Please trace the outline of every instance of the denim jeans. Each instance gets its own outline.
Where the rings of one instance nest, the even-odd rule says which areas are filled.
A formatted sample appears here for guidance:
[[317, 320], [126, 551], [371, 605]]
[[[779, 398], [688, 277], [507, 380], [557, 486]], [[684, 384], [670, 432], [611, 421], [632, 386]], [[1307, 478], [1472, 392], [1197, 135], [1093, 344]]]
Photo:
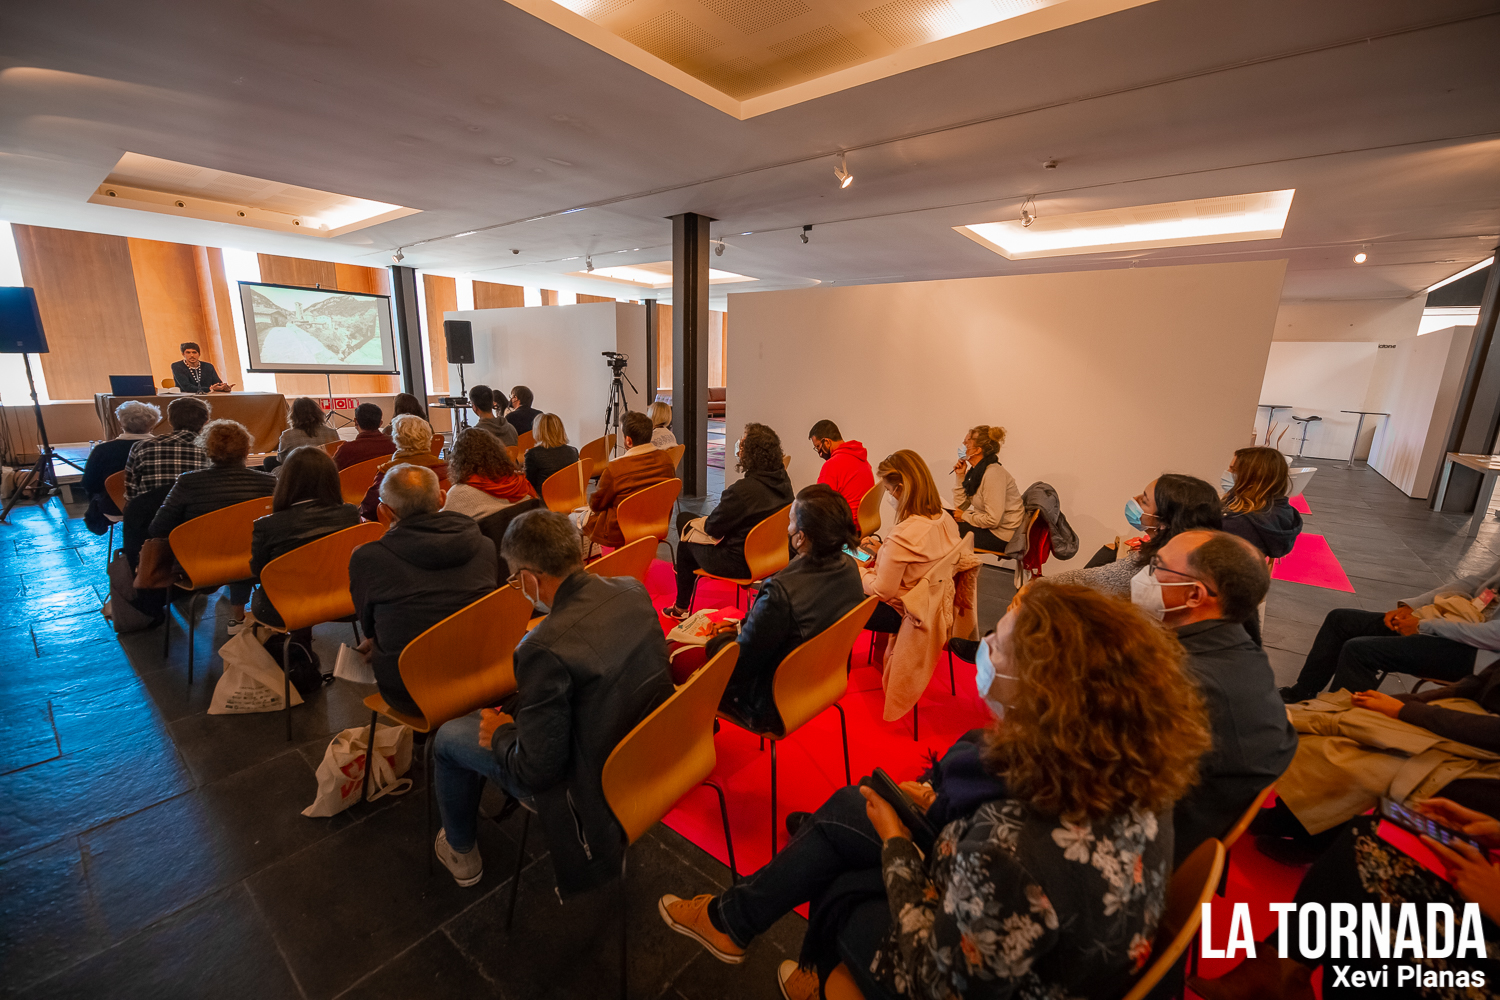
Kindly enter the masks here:
[[490, 748], [479, 745], [480, 711], [468, 715], [445, 723], [438, 731], [434, 739], [435, 794], [448, 844], [457, 852], [464, 853], [472, 849], [476, 843], [479, 808], [485, 779], [492, 780], [510, 796], [527, 799], [531, 793], [516, 786], [512, 778], [499, 764]]
[[1336, 609], [1327, 613], [1294, 687], [1298, 700], [1315, 697], [1332, 680], [1331, 690], [1345, 689], [1356, 692], [1374, 689], [1380, 673], [1402, 673], [1451, 681], [1462, 679], [1472, 673], [1476, 652], [1475, 648], [1444, 638], [1428, 635], [1402, 636], [1385, 625], [1383, 613], [1349, 609]]

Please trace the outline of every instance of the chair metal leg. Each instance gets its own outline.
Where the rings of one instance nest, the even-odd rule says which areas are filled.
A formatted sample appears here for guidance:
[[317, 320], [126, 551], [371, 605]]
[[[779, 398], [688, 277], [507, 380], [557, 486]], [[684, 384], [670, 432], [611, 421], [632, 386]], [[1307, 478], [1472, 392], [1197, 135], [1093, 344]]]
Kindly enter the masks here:
[[371, 722], [367, 739], [367, 748], [361, 801], [369, 802], [369, 797], [371, 778], [371, 773], [373, 769], [374, 745], [378, 712], [372, 710]]
[[113, 538], [115, 525], [112, 521], [109, 526], [105, 556], [106, 572], [113, 555]]
[[716, 792], [719, 801], [729, 863], [731, 870], [732, 884], [737, 884], [738, 878], [732, 842], [732, 838], [727, 811], [727, 801], [723, 790], [715, 781], [708, 780], [703, 783]]
[[777, 792], [777, 768], [776, 745], [777, 741], [773, 739], [771, 743], [771, 854], [774, 859], [778, 849], [777, 810], [776, 806]]
[[189, 648], [188, 681], [189, 685], [193, 683], [195, 659], [195, 624], [194, 609], [198, 594], [190, 593], [187, 611], [187, 621], [189, 633]]
[[620, 1000], [628, 1000], [628, 897], [627, 874], [628, 844], [622, 854], [620, 884], [620, 938], [621, 954], [620, 977]]
[[838, 711], [840, 718], [841, 731], [846, 777], [846, 785], [852, 784], [847, 734], [847, 728], [845, 712], [841, 705], [836, 702], [834, 706]]
[[351, 622], [351, 629], [352, 629], [356, 646], [358, 646], [361, 641], [357, 622]]
[[954, 670], [953, 655], [951, 649], [948, 652], [948, 660], [950, 672], [950, 694], [956, 697], [956, 686]]
[[519, 880], [525, 858], [525, 849], [529, 827], [530, 811], [522, 806], [523, 818], [523, 823], [519, 847], [512, 879], [512, 884], [505, 923], [505, 929], [507, 933], [511, 928], [517, 896]]
[[164, 613], [163, 626], [164, 634], [163, 657], [168, 657], [170, 650], [170, 642], [172, 611], [171, 591], [170, 587], [164, 607]]
[[[435, 842], [433, 818], [435, 794], [433, 744], [435, 740], [435, 732], [429, 732], [424, 743], [424, 770], [426, 786], [427, 833], [426, 842], [429, 847]], [[433, 875], [433, 860], [435, 852], [427, 849], [429, 875]]]
[[[292, 645], [289, 633], [283, 645], [284, 702], [284, 713], [286, 721], [286, 738], [289, 743], [293, 737], [292, 732], [290, 692], [290, 653]], [[371, 737], [371, 744], [373, 744], [375, 714], [372, 710]], [[367, 758], [366, 776], [368, 777], [369, 768]]]
[[919, 704], [914, 704], [912, 712], [913, 716], [913, 741], [919, 741]]
[[765, 738], [760, 736], [759, 750], [763, 752], [765, 748]]

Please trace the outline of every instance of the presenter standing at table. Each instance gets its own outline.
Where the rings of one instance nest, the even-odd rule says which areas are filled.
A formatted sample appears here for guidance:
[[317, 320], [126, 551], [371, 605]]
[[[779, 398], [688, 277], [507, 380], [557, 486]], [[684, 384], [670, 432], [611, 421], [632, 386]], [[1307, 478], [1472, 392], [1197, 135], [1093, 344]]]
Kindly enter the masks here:
[[176, 388], [186, 394], [199, 394], [211, 392], [229, 392], [232, 387], [222, 381], [213, 365], [209, 362], [200, 360], [200, 349], [198, 343], [186, 342], [179, 345], [184, 360], [172, 363], [171, 368], [172, 375]]

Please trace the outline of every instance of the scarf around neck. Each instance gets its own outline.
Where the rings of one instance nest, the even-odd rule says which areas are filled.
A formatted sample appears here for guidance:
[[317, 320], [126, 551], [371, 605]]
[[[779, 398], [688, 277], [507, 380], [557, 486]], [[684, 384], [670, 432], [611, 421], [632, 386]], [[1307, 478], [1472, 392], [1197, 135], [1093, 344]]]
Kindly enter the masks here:
[[530, 483], [523, 475], [513, 473], [506, 476], [492, 478], [480, 475], [474, 475], [465, 480], [464, 484], [499, 499], [515, 502], [536, 495]]
[[981, 484], [983, 477], [989, 466], [998, 464], [998, 457], [990, 455], [984, 455], [979, 462], [972, 467], [965, 476], [963, 482], [963, 489], [965, 494], [972, 497], [976, 494]]

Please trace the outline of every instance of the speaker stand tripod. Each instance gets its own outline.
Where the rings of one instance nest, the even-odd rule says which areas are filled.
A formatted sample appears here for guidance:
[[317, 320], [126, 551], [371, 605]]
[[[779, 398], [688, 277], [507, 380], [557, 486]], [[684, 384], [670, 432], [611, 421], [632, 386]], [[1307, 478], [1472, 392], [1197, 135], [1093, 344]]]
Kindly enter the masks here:
[[38, 459], [32, 468], [16, 482], [12, 493], [0, 511], [0, 523], [5, 523], [28, 487], [35, 483], [35, 500], [38, 506], [44, 506], [51, 495], [60, 493], [53, 464], [54, 455], [49, 443], [28, 354], [22, 354], [38, 432], [40, 445]]

